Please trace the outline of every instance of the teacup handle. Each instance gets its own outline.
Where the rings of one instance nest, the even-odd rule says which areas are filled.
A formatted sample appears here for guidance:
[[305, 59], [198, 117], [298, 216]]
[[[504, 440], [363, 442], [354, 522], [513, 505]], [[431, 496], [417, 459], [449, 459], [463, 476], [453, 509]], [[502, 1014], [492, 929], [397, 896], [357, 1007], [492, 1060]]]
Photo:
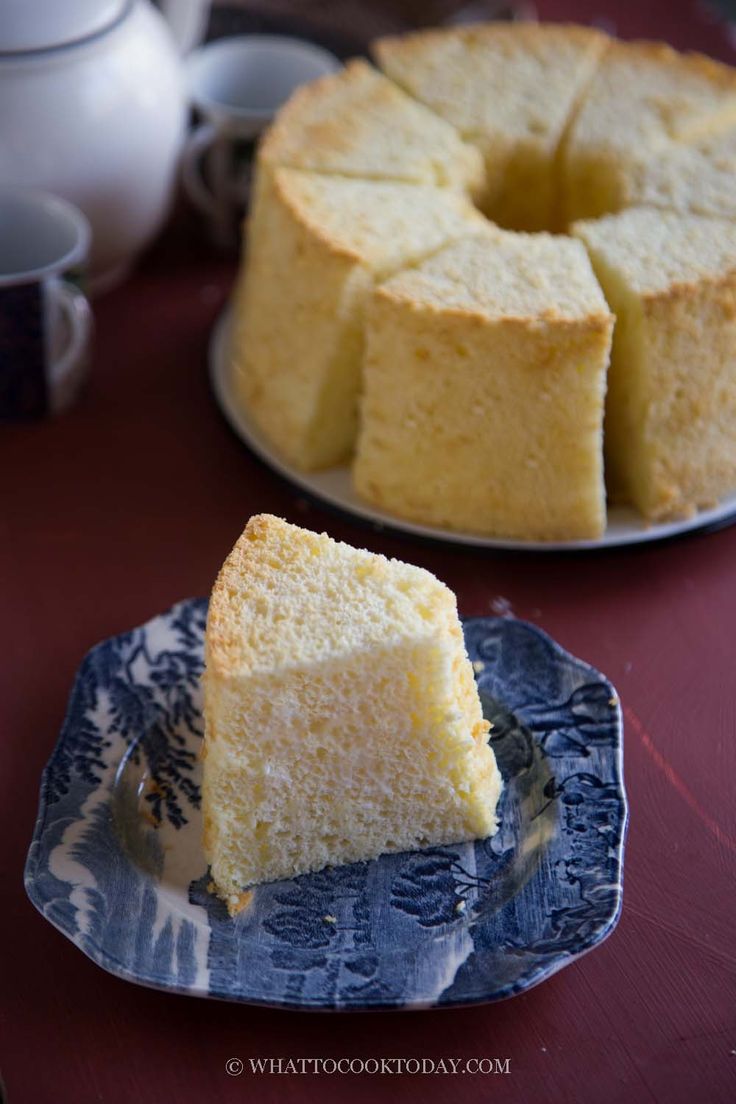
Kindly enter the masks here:
[[218, 202], [204, 181], [200, 169], [201, 160], [204, 153], [214, 142], [218, 133], [212, 124], [204, 123], [194, 129], [185, 144], [181, 165], [182, 184], [190, 200], [206, 215], [215, 219], [218, 215]]
[[92, 334], [93, 320], [92, 310], [85, 294], [72, 284], [59, 280], [54, 282], [52, 294], [57, 297], [60, 311], [67, 319], [69, 338], [65, 349], [50, 367], [51, 397], [51, 406], [54, 412], [60, 412], [69, 406], [86, 371], [86, 355]]

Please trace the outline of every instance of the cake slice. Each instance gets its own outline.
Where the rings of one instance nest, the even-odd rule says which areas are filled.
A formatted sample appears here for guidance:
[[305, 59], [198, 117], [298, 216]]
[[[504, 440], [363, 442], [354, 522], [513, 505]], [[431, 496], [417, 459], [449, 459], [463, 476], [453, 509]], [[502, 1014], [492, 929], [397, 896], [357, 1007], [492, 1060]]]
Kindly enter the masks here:
[[645, 206], [732, 220], [736, 219], [736, 163], [732, 166], [722, 163], [701, 149], [680, 145], [673, 145], [655, 159], [647, 159], [641, 162], [633, 160], [622, 169], [619, 184], [621, 207]]
[[235, 913], [247, 886], [382, 854], [484, 837], [496, 832], [495, 810], [501, 786], [452, 592], [425, 570], [345, 545], [267, 515], [252, 517], [220, 571], [211, 596], [206, 636], [204, 776], [203, 789], [204, 846], [216, 891]]
[[616, 319], [605, 422], [606, 470], [609, 492], [616, 499], [632, 502], [644, 515], [657, 521], [689, 515], [736, 488], [736, 224], [653, 209], [632, 209], [599, 220], [574, 224], [573, 231], [585, 244]]
[[620, 189], [622, 206], [652, 206], [682, 212], [736, 220], [736, 126], [721, 132], [716, 132], [697, 142], [685, 144], [673, 142], [640, 159], [632, 158], [620, 167], [621, 177]]
[[281, 166], [333, 173], [368, 179], [390, 179], [408, 182], [453, 187], [479, 193], [483, 182], [483, 162], [479, 151], [463, 141], [451, 125], [411, 98], [366, 62], [355, 59], [337, 74], [329, 75], [299, 89], [280, 112], [261, 143], [258, 156], [260, 166]]
[[517, 230], [551, 229], [556, 217], [555, 172], [556, 153], [569, 117], [609, 40], [603, 33], [581, 26], [492, 23], [448, 29], [424, 31], [412, 35], [381, 39], [373, 45], [373, 52], [382, 69], [409, 93], [454, 125], [466, 139], [478, 145], [486, 160], [486, 194], [481, 206], [494, 221]]
[[233, 348], [236, 388], [241, 403], [276, 450], [291, 463], [304, 470], [332, 465], [348, 457], [354, 445], [363, 337], [363, 307], [374, 281], [424, 257], [484, 221], [466, 197], [449, 189], [392, 182], [364, 181], [279, 168], [260, 180], [241, 277], [236, 291]]
[[692, 144], [704, 141], [736, 123], [736, 70], [697, 54], [680, 54], [664, 44], [615, 42], [604, 54], [566, 137], [561, 162], [563, 204], [566, 220], [591, 218], [621, 209], [632, 197], [627, 194], [627, 180], [638, 165], [655, 161], [660, 153], [665, 157], [673, 143]]
[[367, 313], [362, 422], [354, 468], [355, 489], [366, 499], [401, 516], [440, 527], [524, 540], [567, 540], [599, 537], [605, 526], [602, 444], [604, 394], [613, 320], [581, 243], [568, 238], [491, 230], [454, 243], [410, 271], [398, 274], [374, 290]]
[[723, 129], [719, 128], [693, 144], [693, 148], [708, 159], [717, 168], [730, 170], [736, 173], [736, 124]]

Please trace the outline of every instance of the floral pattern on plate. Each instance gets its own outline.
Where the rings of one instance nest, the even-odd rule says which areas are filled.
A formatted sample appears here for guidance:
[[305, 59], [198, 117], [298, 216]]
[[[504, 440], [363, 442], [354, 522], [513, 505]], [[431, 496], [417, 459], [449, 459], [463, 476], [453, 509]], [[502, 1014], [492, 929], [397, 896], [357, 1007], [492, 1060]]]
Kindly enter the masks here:
[[207, 602], [190, 599], [133, 631], [103, 642], [89, 653], [78, 672], [60, 738], [43, 776], [39, 814], [26, 866], [26, 888], [37, 909], [100, 966], [131, 981], [179, 992], [275, 1006], [318, 1009], [415, 1008], [499, 1000], [530, 988], [599, 943], [614, 928], [621, 908], [623, 845], [627, 816], [622, 776], [621, 713], [616, 692], [602, 675], [566, 653], [541, 630], [511, 618], [477, 618], [464, 621], [465, 637], [505, 785], [499, 808], [501, 830], [489, 840], [391, 855], [253, 888], [246, 908], [233, 920], [211, 891], [201, 844], [199, 745], [202, 737], [200, 681]]

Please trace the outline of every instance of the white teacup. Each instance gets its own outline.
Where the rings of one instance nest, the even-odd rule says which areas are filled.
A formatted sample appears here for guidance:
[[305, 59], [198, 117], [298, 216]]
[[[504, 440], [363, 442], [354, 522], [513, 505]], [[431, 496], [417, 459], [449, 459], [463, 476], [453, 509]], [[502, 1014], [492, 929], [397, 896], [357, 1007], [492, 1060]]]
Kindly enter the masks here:
[[340, 68], [340, 61], [327, 51], [309, 42], [282, 36], [254, 35], [224, 38], [208, 44], [193, 52], [186, 61], [187, 82], [191, 101], [203, 120], [192, 132], [185, 146], [182, 164], [182, 180], [189, 198], [207, 216], [214, 240], [223, 246], [236, 242], [237, 224], [246, 204], [251, 161], [254, 142], [297, 87]]
[[85, 268], [91, 241], [91, 229], [86, 217], [70, 203], [45, 192], [0, 189], [0, 420], [33, 419], [68, 408], [86, 374], [92, 327], [91, 308], [78, 283]]

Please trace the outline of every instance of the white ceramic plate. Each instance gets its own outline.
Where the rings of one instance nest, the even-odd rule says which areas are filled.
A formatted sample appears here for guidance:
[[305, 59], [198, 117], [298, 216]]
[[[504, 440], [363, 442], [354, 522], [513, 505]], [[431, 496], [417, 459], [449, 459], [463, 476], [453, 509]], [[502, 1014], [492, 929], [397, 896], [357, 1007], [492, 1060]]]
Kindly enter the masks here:
[[280, 475], [313, 497], [380, 527], [387, 527], [418, 536], [458, 544], [501, 549], [546, 551], [595, 549], [652, 542], [711, 527], [720, 527], [736, 521], [736, 494], [724, 498], [716, 507], [702, 511], [693, 517], [665, 523], [648, 523], [629, 507], [614, 506], [609, 509], [607, 527], [601, 539], [541, 542], [493, 538], [470, 532], [459, 532], [416, 523], [402, 519], [362, 501], [353, 488], [349, 466], [345, 465], [318, 472], [306, 473], [300, 471], [281, 458], [236, 400], [233, 384], [229, 340], [231, 325], [231, 308], [227, 306], [214, 327], [209, 348], [210, 377], [216, 400], [233, 430], [263, 462]]

